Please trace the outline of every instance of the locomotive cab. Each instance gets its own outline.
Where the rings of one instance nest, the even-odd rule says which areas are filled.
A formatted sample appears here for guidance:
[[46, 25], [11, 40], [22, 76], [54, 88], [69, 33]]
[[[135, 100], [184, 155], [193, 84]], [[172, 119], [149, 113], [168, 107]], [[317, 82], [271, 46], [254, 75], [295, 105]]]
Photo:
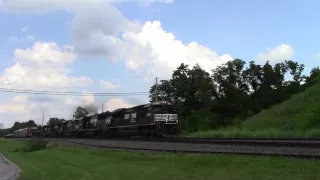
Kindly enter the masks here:
[[169, 123], [178, 123], [178, 118], [177, 111], [173, 108], [171, 104], [164, 102], [160, 103], [156, 103], [152, 105], [152, 114], [153, 112], [155, 122], [165, 122], [166, 124]]
[[152, 106], [152, 112], [155, 124], [156, 124], [156, 128], [157, 132], [163, 132], [166, 134], [177, 134], [179, 131], [179, 123], [177, 111], [174, 109], [170, 103], [161, 101], [162, 102], [153, 103]]

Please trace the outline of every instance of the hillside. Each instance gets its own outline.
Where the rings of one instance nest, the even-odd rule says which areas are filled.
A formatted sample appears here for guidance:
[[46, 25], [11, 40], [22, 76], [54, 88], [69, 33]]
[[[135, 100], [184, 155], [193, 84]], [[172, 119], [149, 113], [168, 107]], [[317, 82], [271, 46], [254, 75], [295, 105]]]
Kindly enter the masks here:
[[224, 129], [197, 132], [186, 135], [190, 137], [320, 137], [320, 75], [315, 80], [318, 82], [308, 88], [303, 92], [292, 96], [290, 99], [263, 111], [244, 121], [241, 125]]
[[266, 110], [264, 110], [245, 121], [241, 126], [245, 129], [251, 130], [268, 129], [275, 129], [302, 130], [309, 129], [320, 128], [320, 81], [305, 90], [304, 92], [295, 95], [290, 99], [272, 107]]

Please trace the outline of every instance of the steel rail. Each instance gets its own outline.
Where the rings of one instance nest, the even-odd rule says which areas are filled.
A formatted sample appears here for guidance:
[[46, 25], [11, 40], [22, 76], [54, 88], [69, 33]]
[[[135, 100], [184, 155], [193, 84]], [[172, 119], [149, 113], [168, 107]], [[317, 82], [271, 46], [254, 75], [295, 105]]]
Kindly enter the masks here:
[[90, 140], [107, 140], [128, 141], [132, 141], [155, 142], [168, 142], [177, 143], [200, 144], [209, 144], [232, 145], [241, 145], [256, 146], [279, 147], [292, 147], [315, 148], [320, 148], [320, 139], [292, 138], [283, 138], [279, 139], [273, 138], [186, 138], [182, 137], [174, 138], [148, 138], [142, 137], [124, 138], [118, 137], [114, 138], [110, 138], [102, 137], [104, 138], [95, 137], [97, 138], [89, 137], [65, 137], [61, 138], [53, 137], [43, 137], [46, 139], [75, 139], [79, 140], [83, 139]]
[[288, 157], [304, 159], [320, 159], [320, 149], [317, 149], [317, 154], [311, 153], [294, 153], [290, 152], [284, 153], [278, 152], [280, 153], [270, 151], [260, 152], [252, 152], [254, 151], [249, 152], [243, 151], [244, 152], [238, 151], [227, 151], [203, 150], [173, 149], [163, 149], [155, 148], [131, 147], [116, 146], [110, 145], [104, 145], [92, 143], [79, 142], [70, 140], [58, 139], [60, 140], [55, 140], [53, 141], [58, 141], [86, 146], [101, 148], [108, 149], [129, 150], [138, 151], [144, 151], [161, 152], [182, 153], [190, 153], [195, 154], [193, 153], [200, 154], [198, 153], [211, 154], [232, 154], [237, 155], [258, 156], [275, 156]]

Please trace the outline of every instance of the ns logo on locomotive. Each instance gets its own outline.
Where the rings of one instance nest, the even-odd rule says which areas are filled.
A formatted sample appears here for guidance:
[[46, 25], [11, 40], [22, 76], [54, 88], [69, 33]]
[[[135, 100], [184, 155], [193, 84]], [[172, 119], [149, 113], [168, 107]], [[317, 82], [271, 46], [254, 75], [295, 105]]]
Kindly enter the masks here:
[[[32, 136], [59, 137], [90, 137], [97, 136], [101, 137], [116, 136], [132, 136], [136, 135], [151, 136], [168, 136], [175, 135], [180, 133], [180, 127], [177, 113], [173, 108], [171, 104], [165, 101], [161, 101], [159, 102], [150, 103], [128, 108], [122, 108], [109, 112], [110, 111], [89, 115], [79, 119], [74, 119], [65, 121], [57, 125], [47, 125], [42, 127], [42, 129], [36, 132], [32, 131]], [[29, 132], [27, 136], [31, 136]]]

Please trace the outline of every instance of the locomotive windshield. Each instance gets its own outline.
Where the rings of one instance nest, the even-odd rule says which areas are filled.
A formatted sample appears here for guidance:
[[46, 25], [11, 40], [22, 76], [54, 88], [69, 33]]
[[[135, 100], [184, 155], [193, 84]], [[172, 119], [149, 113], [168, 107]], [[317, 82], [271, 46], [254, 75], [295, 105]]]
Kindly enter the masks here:
[[153, 112], [157, 114], [175, 114], [177, 113], [175, 109], [170, 105], [153, 105], [152, 108]]

